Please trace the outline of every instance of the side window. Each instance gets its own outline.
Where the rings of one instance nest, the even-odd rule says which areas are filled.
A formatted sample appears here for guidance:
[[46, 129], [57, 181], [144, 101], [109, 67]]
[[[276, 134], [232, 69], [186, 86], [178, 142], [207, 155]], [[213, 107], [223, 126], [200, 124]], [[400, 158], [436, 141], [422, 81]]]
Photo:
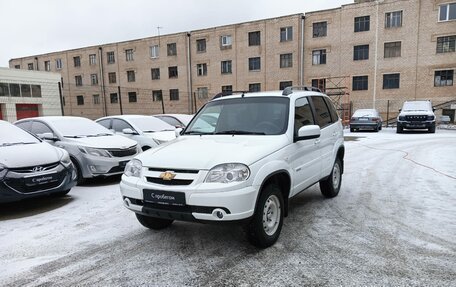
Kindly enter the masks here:
[[32, 125], [32, 133], [38, 136], [43, 134], [46, 133], [50, 133], [54, 134], [52, 130], [46, 125], [45, 124], [40, 122], [34, 121]]
[[315, 114], [316, 120], [321, 129], [331, 124], [331, 117], [330, 112], [322, 96], [312, 96], [312, 102], [315, 110]]
[[113, 119], [112, 128], [115, 132], [122, 132], [123, 129], [129, 128], [133, 130], [134, 130], [129, 124], [122, 120], [117, 119]]
[[294, 131], [294, 135], [296, 136], [298, 135], [298, 131], [302, 126], [311, 125], [315, 125], [314, 121], [309, 103], [307, 98], [305, 96], [304, 98], [300, 98], [296, 100], [295, 105], [295, 116]]
[[165, 116], [161, 116], [163, 117], [156, 117], [163, 121], [175, 127], [179, 127], [182, 126], [182, 123], [181, 123], [174, 118]]
[[329, 109], [332, 121], [333, 124], [339, 120], [339, 117], [335, 108], [333, 104], [330, 99], [325, 97], [324, 99]]
[[108, 129], [112, 128], [110, 127], [111, 119], [103, 119], [105, 120], [101, 120], [97, 122], [99, 124], [103, 126]]
[[32, 122], [30, 121], [23, 121], [25, 122], [16, 123], [15, 125], [24, 130], [28, 132], [31, 132], [31, 126]]

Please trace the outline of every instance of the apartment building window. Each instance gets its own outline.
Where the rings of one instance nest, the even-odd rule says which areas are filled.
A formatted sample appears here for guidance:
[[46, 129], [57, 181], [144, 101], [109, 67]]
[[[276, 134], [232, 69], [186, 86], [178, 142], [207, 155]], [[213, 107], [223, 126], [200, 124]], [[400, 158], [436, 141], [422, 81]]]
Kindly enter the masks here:
[[253, 84], [249, 84], [249, 92], [260, 92], [261, 90], [261, 83], [251, 83]]
[[107, 52], [107, 63], [110, 64], [114, 64], [115, 62], [115, 56], [114, 51], [109, 51], [111, 52]]
[[354, 76], [353, 79], [352, 86], [352, 90], [355, 91], [364, 90], [368, 90], [368, 76]]
[[162, 90], [153, 90], [152, 93], [152, 100], [155, 101], [162, 101]]
[[259, 57], [248, 58], [249, 64], [249, 71], [257, 71], [261, 69], [261, 58]]
[[435, 71], [434, 81], [434, 85], [435, 87], [442, 86], [453, 86], [453, 84], [454, 70], [442, 70], [440, 71]]
[[196, 92], [197, 92], [198, 99], [207, 99], [208, 97], [208, 88], [206, 87], [199, 87]]
[[91, 85], [97, 85], [98, 83], [98, 79], [97, 74], [92, 74], [90, 75], [91, 81]]
[[232, 44], [232, 39], [231, 35], [222, 35], [220, 38], [221, 49], [227, 49], [231, 48]]
[[326, 64], [326, 49], [319, 49], [321, 50], [316, 50], [312, 51], [312, 63], [313, 65], [317, 65]]
[[159, 46], [157, 45], [152, 45], [154, 46], [150, 46], [150, 57], [153, 58], [159, 58]]
[[439, 21], [445, 21], [456, 20], [456, 2], [454, 3], [450, 3], [439, 5]]
[[171, 89], [169, 90], [170, 94], [170, 101], [178, 101], [179, 99], [179, 90], [177, 89]]
[[113, 104], [117, 104], [118, 102], [118, 97], [117, 93], [110, 93], [110, 103]]
[[0, 97], [8, 97], [10, 95], [9, 92], [9, 87], [8, 83], [0, 83]]
[[291, 87], [292, 85], [292, 81], [281, 81], [279, 84], [279, 90], [283, 90], [287, 87]]
[[233, 91], [232, 85], [225, 85], [221, 87], [222, 92], [224, 93], [228, 93]]
[[133, 49], [126, 49], [125, 52], [126, 57], [126, 61], [133, 61], [134, 59], [134, 54]]
[[383, 89], [398, 89], [400, 86], [400, 75], [399, 73], [396, 73], [392, 74], [384, 74], [383, 77]]
[[137, 93], [135, 92], [128, 92], [128, 95], [129, 103], [136, 103], [137, 101]]
[[89, 57], [89, 64], [92, 65], [96, 65], [96, 54], [90, 54]]
[[361, 17], [355, 17], [354, 22], [354, 32], [370, 31], [370, 16], [363, 16]]
[[84, 96], [80, 95], [78, 95], [77, 98], [77, 103], [78, 107], [80, 105], [84, 105]]
[[201, 53], [206, 52], [206, 39], [198, 39], [197, 41], [196, 39], [197, 52]]
[[152, 80], [159, 80], [160, 78], [160, 68], [152, 68], [151, 71], [151, 76]]
[[32, 97], [42, 97], [41, 89], [41, 85], [31, 85]]
[[81, 60], [80, 56], [75, 56], [77, 57], [73, 57], [74, 65], [74, 67], [80, 67], [81, 65]]
[[385, 14], [385, 27], [388, 28], [401, 27], [402, 25], [402, 11], [393, 11], [395, 12], [390, 12]]
[[326, 79], [322, 78], [324, 79], [312, 79], [311, 84], [312, 87], [315, 87], [321, 90], [322, 91], [324, 91], [326, 88]]
[[293, 39], [293, 27], [291, 26], [287, 27], [284, 27], [280, 28], [280, 42], [285, 42], [294, 40]]
[[225, 60], [227, 61], [222, 61], [221, 64], [221, 74], [231, 74], [232, 72], [232, 61], [230, 60]]
[[82, 77], [81, 75], [77, 75], [76, 77], [75, 75], [75, 85], [77, 86], [81, 86], [83, 85], [82, 81]]
[[455, 48], [456, 36], [454, 35], [450, 36], [438, 37], [437, 40], [437, 45], [436, 52], [439, 53], [455, 52]]
[[200, 76], [206, 76], [207, 74], [207, 64], [205, 63], [201, 64], [197, 64], [197, 75]]
[[20, 97], [21, 95], [20, 85], [18, 84], [11, 84], [13, 83], [9, 84], [10, 93], [11, 97]]
[[135, 71], [131, 70], [129, 71], [127, 71], [127, 81], [130, 82], [135, 82]]
[[116, 74], [115, 72], [111, 72], [109, 73], [108, 74], [108, 79], [110, 84], [116, 83]]
[[21, 84], [20, 86], [21, 90], [21, 93], [22, 97], [31, 97], [31, 90], [30, 85], [25, 84]]
[[384, 43], [384, 58], [390, 58], [397, 57], [401, 57], [401, 43], [399, 40], [398, 42], [394, 42]]
[[60, 58], [58, 59], [56, 59], [56, 69], [59, 70], [63, 68], [62, 61]]
[[327, 35], [327, 23], [326, 21], [324, 22], [319, 22], [313, 23], [313, 38], [322, 37], [328, 36]]
[[365, 60], [369, 59], [369, 45], [360, 45], [358, 46], [354, 46], [354, 49], [353, 60]]
[[51, 66], [50, 61], [46, 61], [44, 62], [45, 70], [46, 71], [50, 71], [51, 70]]
[[169, 78], [178, 78], [178, 67], [176, 66], [171, 66], [173, 67], [168, 67]]
[[280, 57], [280, 68], [285, 68], [292, 67], [293, 65], [292, 53], [289, 53], [285, 54], [281, 54]]
[[14, 68], [16, 69], [20, 69], [22, 67], [19, 65], [15, 65]]
[[96, 105], [100, 104], [100, 97], [97, 93], [96, 95], [93, 95], [93, 104]]
[[34, 70], [34, 66], [33, 63], [28, 63], [28, 70]]
[[177, 48], [176, 43], [169, 43], [171, 44], [167, 44], [167, 55], [170, 56], [176, 56], [177, 54]]
[[261, 35], [260, 31], [256, 31], [254, 32], [249, 32], [248, 35], [248, 45], [251, 46], [259, 46], [261, 43]]

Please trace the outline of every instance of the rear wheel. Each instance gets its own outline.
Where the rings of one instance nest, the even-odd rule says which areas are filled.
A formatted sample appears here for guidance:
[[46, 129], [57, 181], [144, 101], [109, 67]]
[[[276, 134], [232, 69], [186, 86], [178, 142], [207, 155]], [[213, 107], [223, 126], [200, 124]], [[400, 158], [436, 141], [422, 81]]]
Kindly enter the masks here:
[[247, 232], [248, 240], [254, 245], [261, 248], [265, 248], [273, 245], [279, 237], [283, 223], [283, 206], [284, 206], [282, 193], [279, 187], [274, 184], [268, 184], [263, 190], [258, 201], [257, 207], [252, 219], [247, 228]]
[[327, 179], [320, 181], [320, 190], [324, 197], [328, 198], [332, 198], [338, 195], [341, 186], [342, 180], [342, 164], [340, 159], [336, 158], [331, 174], [329, 175]]
[[163, 229], [169, 226], [173, 223], [174, 220], [165, 219], [152, 217], [145, 216], [140, 214], [136, 214], [137, 220], [145, 227], [151, 229], [158, 230]]

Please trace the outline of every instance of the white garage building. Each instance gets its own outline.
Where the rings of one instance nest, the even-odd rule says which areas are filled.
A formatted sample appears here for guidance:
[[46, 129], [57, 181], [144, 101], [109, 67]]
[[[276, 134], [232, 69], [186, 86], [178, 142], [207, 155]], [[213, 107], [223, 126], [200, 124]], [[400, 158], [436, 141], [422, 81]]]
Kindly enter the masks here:
[[4, 68], [0, 68], [0, 119], [12, 122], [24, 118], [38, 116], [49, 116], [62, 115], [61, 98], [59, 92], [59, 83], [61, 80], [61, 75], [57, 73], [33, 71]]

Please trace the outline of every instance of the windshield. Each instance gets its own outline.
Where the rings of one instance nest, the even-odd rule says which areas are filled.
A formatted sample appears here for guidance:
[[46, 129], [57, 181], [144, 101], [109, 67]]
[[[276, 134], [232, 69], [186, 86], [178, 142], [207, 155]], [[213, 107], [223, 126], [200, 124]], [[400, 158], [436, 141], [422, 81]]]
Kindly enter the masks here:
[[432, 109], [431, 103], [427, 101], [417, 101], [413, 102], [405, 102], [402, 109], [404, 111], [431, 111]]
[[163, 121], [152, 116], [144, 116], [146, 117], [130, 118], [129, 121], [131, 122], [139, 129], [144, 132], [154, 132], [168, 130], [172, 131], [176, 129], [175, 128], [167, 123]]
[[64, 117], [48, 120], [55, 130], [56, 130], [60, 133], [65, 137], [80, 137], [97, 136], [112, 135], [113, 133], [104, 127], [96, 123], [91, 120], [85, 118], [69, 117]]
[[287, 130], [289, 110], [289, 99], [286, 97], [248, 97], [244, 98], [239, 98], [213, 101], [207, 104], [195, 117], [195, 118], [187, 128], [184, 134], [245, 134], [268, 135], [276, 135], [283, 134]]
[[13, 125], [9, 123], [0, 121], [0, 146], [6, 146], [22, 144], [33, 144], [41, 142], [38, 139], [26, 132], [20, 128]]

